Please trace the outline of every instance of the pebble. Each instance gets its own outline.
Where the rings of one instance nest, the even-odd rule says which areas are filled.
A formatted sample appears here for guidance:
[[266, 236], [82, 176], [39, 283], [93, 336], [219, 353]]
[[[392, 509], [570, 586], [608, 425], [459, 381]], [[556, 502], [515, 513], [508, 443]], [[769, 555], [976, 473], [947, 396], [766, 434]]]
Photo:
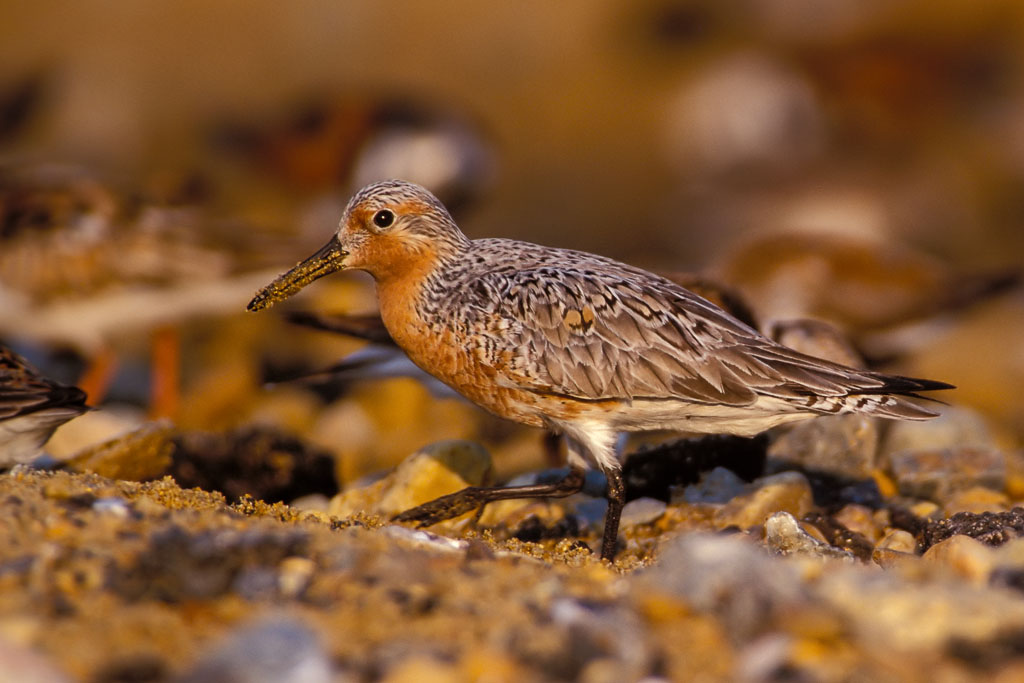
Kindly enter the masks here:
[[281, 595], [287, 598], [293, 598], [301, 595], [307, 588], [317, 568], [316, 564], [308, 558], [297, 556], [283, 558], [278, 567], [277, 583]]
[[957, 534], [932, 546], [923, 554], [922, 559], [927, 562], [948, 568], [974, 585], [981, 586], [986, 584], [995, 565], [996, 552], [990, 547], [966, 535]]
[[716, 513], [716, 520], [723, 525], [735, 525], [745, 529], [762, 524], [769, 515], [779, 511], [786, 511], [799, 518], [807, 514], [813, 506], [813, 499], [810, 484], [803, 474], [796, 472], [783, 472], [754, 480], [746, 493], [731, 500]]
[[834, 515], [835, 520], [851, 531], [856, 532], [875, 543], [880, 537], [881, 531], [873, 511], [866, 506], [855, 504], [847, 504]]
[[1001, 492], [1005, 488], [1007, 469], [1005, 457], [1001, 452], [991, 448], [968, 446], [952, 446], [954, 447], [897, 451], [890, 455], [889, 466], [900, 492], [904, 495], [941, 501], [955, 491], [980, 486]]
[[986, 512], [1003, 512], [1010, 509], [1010, 502], [1007, 494], [982, 486], [972, 486], [972, 487], [954, 492], [945, 500], [941, 510], [944, 517], [950, 517], [959, 512], [981, 513]]
[[71, 679], [67, 676], [45, 656], [34, 649], [0, 636], [0, 681], [7, 683], [70, 683]]
[[329, 514], [340, 517], [346, 517], [359, 512], [390, 516], [467, 487], [484, 485], [490, 477], [492, 465], [490, 455], [480, 444], [471, 441], [449, 440], [428, 445], [402, 461], [393, 472], [369, 486], [344, 491], [333, 498], [328, 508]]
[[716, 535], [704, 533], [688, 533], [667, 543], [662, 547], [654, 566], [635, 572], [628, 580], [642, 586], [682, 598], [693, 610], [714, 615], [722, 621], [730, 636], [737, 640], [745, 640], [767, 629], [774, 620], [782, 617], [793, 607], [803, 604], [805, 597], [796, 567], [774, 559], [750, 539], [739, 535]]
[[320, 493], [313, 493], [298, 497], [288, 503], [289, 507], [304, 512], [325, 512], [329, 509], [330, 498]]
[[768, 548], [780, 555], [800, 555], [825, 559], [838, 559], [852, 562], [856, 559], [851, 553], [835, 547], [815, 537], [802, 528], [796, 518], [786, 512], [777, 512], [769, 517], [765, 522], [765, 542]]
[[108, 478], [135, 481], [147, 481], [164, 475], [171, 465], [174, 446], [172, 439], [174, 431], [170, 424], [157, 421], [85, 449], [66, 460], [67, 467], [74, 471], [95, 473]]
[[454, 665], [426, 655], [412, 655], [399, 662], [381, 679], [381, 683], [448, 683], [460, 679], [459, 672]]
[[899, 452], [959, 447], [968, 447], [986, 450], [999, 448], [999, 444], [987, 422], [980, 414], [969, 408], [961, 406], [940, 406], [941, 416], [925, 421], [894, 421], [889, 423], [885, 438], [880, 449], [880, 455], [884, 460]]
[[382, 529], [381, 533], [397, 541], [410, 545], [443, 553], [463, 553], [470, 546], [470, 542], [465, 540], [451, 538], [433, 533], [422, 529], [412, 529], [408, 527], [397, 525], [388, 525]]
[[210, 683], [214, 681], [245, 681], [249, 683], [330, 683], [334, 680], [330, 661], [320, 644], [315, 633], [301, 623], [281, 618], [243, 627], [232, 634], [226, 640], [204, 655], [191, 670], [177, 679], [177, 683]]
[[647, 497], [643, 497], [628, 502], [623, 508], [620, 521], [621, 526], [629, 526], [649, 524], [663, 516], [667, 508], [667, 504], [663, 501]]
[[875, 468], [879, 443], [879, 425], [877, 420], [863, 415], [842, 415], [822, 417], [794, 425], [779, 435], [768, 448], [769, 470], [797, 466], [802, 469], [823, 471], [856, 480], [869, 478]]
[[941, 517], [941, 509], [937, 503], [929, 500], [925, 501], [915, 501], [910, 504], [908, 508], [911, 513], [922, 519], [933, 519]]
[[122, 519], [127, 519], [131, 514], [131, 508], [127, 501], [123, 498], [115, 496], [110, 496], [97, 499], [92, 506], [95, 511]]
[[599, 528], [603, 528], [604, 521], [607, 510], [608, 504], [607, 500], [602, 498], [588, 498], [582, 500], [573, 507], [573, 513], [578, 517], [581, 527]]
[[[573, 648], [564, 653], [566, 670], [586, 672], [590, 668], [592, 679], [583, 674], [580, 680], [609, 681], [640, 680], [644, 673], [651, 670], [657, 655], [650, 641], [647, 625], [638, 614], [615, 603], [605, 604], [581, 601], [568, 597], [558, 597], [553, 601], [548, 613], [551, 623], [560, 629], [572, 633]], [[601, 676], [595, 676], [597, 662], [600, 668]]]
[[887, 570], [902, 569], [912, 566], [921, 559], [915, 554], [903, 552], [891, 549], [876, 547], [872, 552], [871, 560], [880, 567]]
[[1019, 632], [1024, 626], [1024, 599], [1016, 599], [1003, 591], [985, 590], [951, 579], [923, 578], [911, 581], [901, 572], [879, 572], [863, 565], [835, 564], [830, 571], [821, 573], [813, 591], [821, 610], [837, 609], [847, 625], [866, 646], [888, 652], [906, 652], [936, 651], [951, 642], [983, 643], [1006, 633]]
[[915, 554], [917, 551], [917, 542], [913, 535], [902, 529], [896, 529], [894, 528], [887, 531], [876, 545], [876, 549], [890, 550], [904, 553]]
[[680, 491], [678, 488], [673, 490], [672, 503], [677, 504], [681, 502], [691, 504], [711, 503], [712, 504], [725, 503], [743, 493], [746, 488], [746, 483], [737, 475], [733, 471], [721, 466], [717, 466], [708, 472], [704, 473], [698, 482], [684, 487]]

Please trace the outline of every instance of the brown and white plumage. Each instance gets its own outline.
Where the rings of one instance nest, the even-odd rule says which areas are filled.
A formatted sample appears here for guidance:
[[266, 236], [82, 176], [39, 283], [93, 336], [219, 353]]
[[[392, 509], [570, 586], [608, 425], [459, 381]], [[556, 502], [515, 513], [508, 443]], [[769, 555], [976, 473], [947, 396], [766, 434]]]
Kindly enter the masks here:
[[90, 409], [85, 404], [86, 394], [76, 387], [63, 385], [42, 376], [26, 361], [8, 348], [0, 345], [0, 468], [32, 460], [58, 426]]
[[[598, 465], [609, 477], [610, 518], [621, 504], [621, 477], [613, 445], [618, 432], [670, 429], [692, 432], [753, 435], [775, 425], [825, 414], [860, 412], [891, 418], [926, 419], [936, 414], [907, 400], [919, 391], [948, 388], [946, 384], [857, 370], [801, 354], [767, 338], [699, 296], [658, 275], [601, 256], [504, 239], [468, 240], [440, 203], [424, 189], [402, 181], [388, 181], [367, 186], [350, 200], [336, 236], [320, 251], [263, 289], [248, 306], [255, 311], [286, 297], [317, 278], [342, 268], [363, 269], [375, 277], [383, 322], [394, 339], [417, 365], [492, 412], [525, 424], [548, 427], [568, 436], [570, 466]], [[613, 550], [615, 529], [606, 527], [603, 554]]]

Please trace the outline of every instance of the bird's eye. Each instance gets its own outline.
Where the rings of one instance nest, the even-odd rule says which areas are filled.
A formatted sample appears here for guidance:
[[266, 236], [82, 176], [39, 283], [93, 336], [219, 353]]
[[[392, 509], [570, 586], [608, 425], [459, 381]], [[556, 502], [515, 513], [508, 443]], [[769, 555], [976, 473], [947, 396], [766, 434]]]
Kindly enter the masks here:
[[395, 217], [394, 212], [384, 209], [376, 212], [373, 217], [373, 223], [380, 228], [387, 228], [393, 224]]

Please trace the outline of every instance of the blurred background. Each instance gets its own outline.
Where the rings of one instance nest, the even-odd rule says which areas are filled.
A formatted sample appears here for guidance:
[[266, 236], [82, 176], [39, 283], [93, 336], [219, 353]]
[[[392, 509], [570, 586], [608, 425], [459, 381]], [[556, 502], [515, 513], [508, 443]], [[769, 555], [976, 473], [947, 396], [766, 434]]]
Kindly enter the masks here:
[[504, 236], [593, 251], [661, 271], [701, 272], [744, 296], [761, 324], [809, 316], [835, 324], [873, 366], [956, 383], [950, 401], [973, 409], [1007, 443], [1019, 447], [1024, 430], [1024, 300], [1015, 282], [1024, 261], [1024, 4], [1014, 0], [707, 0], [581, 0], [555, 3], [236, 1], [5, 3], [0, 12], [0, 338], [61, 381], [80, 383], [103, 408], [61, 428], [49, 449], [59, 456], [153, 416], [166, 417], [181, 431], [228, 434], [256, 428], [298, 436], [335, 457], [343, 482], [388, 466], [432, 439], [468, 436], [499, 450], [508, 473], [545, 462], [535, 432], [522, 433], [453, 398], [437, 398], [413, 379], [276, 382], [330, 365], [364, 342], [288, 324], [279, 311], [373, 313], [372, 285], [361, 275], [335, 276], [267, 315], [242, 312], [254, 289], [320, 246], [332, 232], [351, 192], [369, 180], [397, 176], [424, 184], [444, 199], [469, 237]]

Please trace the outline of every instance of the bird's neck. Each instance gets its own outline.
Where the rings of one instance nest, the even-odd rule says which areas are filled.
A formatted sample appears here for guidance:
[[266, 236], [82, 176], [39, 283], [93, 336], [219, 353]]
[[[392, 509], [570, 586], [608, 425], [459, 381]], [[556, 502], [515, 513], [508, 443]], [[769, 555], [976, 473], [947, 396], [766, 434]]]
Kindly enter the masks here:
[[428, 319], [431, 306], [423, 304], [432, 297], [430, 283], [444, 277], [445, 271], [457, 263], [465, 249], [448, 251], [439, 250], [424, 254], [419, 258], [404, 262], [400, 268], [374, 274], [376, 281], [380, 313], [385, 326], [399, 346], [407, 350], [425, 336], [432, 321]]

